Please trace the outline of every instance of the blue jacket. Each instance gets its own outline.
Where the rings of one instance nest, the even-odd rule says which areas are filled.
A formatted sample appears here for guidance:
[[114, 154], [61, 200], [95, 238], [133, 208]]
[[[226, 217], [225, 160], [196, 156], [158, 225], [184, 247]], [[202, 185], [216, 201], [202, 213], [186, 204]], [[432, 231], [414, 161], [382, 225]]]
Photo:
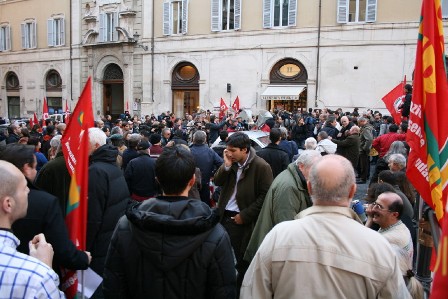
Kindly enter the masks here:
[[204, 187], [204, 184], [208, 185], [211, 177], [213, 176], [214, 170], [218, 169], [223, 163], [223, 158], [219, 157], [217, 153], [211, 149], [205, 144], [200, 145], [194, 144], [191, 147], [191, 152], [195, 159], [196, 165], [201, 171], [202, 178], [201, 182]]

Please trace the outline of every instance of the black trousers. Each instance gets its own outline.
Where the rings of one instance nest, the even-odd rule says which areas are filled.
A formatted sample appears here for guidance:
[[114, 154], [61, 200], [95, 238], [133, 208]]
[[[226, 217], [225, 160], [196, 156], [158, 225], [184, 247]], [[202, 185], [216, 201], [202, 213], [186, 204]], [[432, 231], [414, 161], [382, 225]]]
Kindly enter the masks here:
[[369, 153], [367, 153], [363, 151], [364, 152], [360, 152], [359, 159], [359, 179], [363, 181], [365, 181], [367, 180], [370, 169], [369, 157]]

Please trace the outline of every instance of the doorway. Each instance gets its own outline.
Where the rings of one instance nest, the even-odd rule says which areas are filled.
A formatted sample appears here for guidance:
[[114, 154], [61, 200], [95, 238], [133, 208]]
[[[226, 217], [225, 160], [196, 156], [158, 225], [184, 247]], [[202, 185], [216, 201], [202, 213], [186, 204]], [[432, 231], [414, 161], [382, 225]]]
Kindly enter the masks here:
[[199, 104], [199, 74], [195, 66], [188, 62], [180, 62], [175, 68], [172, 75], [172, 83], [173, 105], [172, 103], [173, 111], [177, 117], [184, 117], [185, 113], [192, 114], [197, 111]]
[[118, 65], [114, 64], [109, 64], [106, 68], [104, 73], [103, 82], [103, 115], [111, 115], [114, 120], [120, 117], [120, 114], [124, 114], [124, 86], [123, 73], [121, 69]]

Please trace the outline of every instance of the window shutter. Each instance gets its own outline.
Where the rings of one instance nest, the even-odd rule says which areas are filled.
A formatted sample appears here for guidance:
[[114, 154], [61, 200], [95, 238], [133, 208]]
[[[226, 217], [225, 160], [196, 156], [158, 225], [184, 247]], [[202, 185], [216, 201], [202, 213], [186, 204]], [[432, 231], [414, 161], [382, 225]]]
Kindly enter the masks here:
[[448, 0], [442, 0], [441, 4], [442, 8], [442, 18], [448, 18]]
[[241, 0], [235, 0], [234, 5], [234, 29], [236, 30], [240, 30], [241, 28]]
[[99, 36], [100, 42], [105, 42], [106, 40], [106, 14], [104, 13], [100, 13], [99, 18], [100, 23], [99, 28]]
[[348, 0], [338, 0], [337, 15], [337, 23], [347, 23], [348, 21]]
[[288, 26], [296, 26], [297, 12], [297, 0], [289, 0], [288, 13]]
[[272, 0], [263, 0], [263, 28], [271, 28], [272, 26], [272, 16], [271, 12], [272, 6]]
[[11, 50], [11, 27], [8, 25], [5, 30], [6, 38], [5, 37], [6, 43], [4, 51], [5, 50]]
[[118, 12], [114, 12], [113, 15], [113, 26], [112, 30], [113, 34], [113, 41], [118, 41], [118, 30], [115, 29], [119, 26], [119, 16]]
[[60, 20], [60, 38], [61, 44], [59, 45], [64, 46], [65, 44], [65, 19], [63, 18], [61, 19]]
[[26, 37], [26, 25], [27, 24], [23, 23], [21, 25], [21, 30], [22, 44], [22, 48], [25, 49], [27, 48]]
[[[6, 45], [6, 36], [3, 35], [6, 35], [6, 29], [8, 28], [4, 27], [0, 27], [0, 52], [3, 51], [5, 51]], [[4, 42], [5, 40], [5, 44]]]
[[366, 22], [376, 22], [377, 1], [378, 0], [367, 0], [366, 11]]
[[221, 31], [222, 29], [222, 20], [221, 22], [222, 15], [221, 11], [222, 9], [222, 0], [212, 0], [211, 3], [211, 31], [214, 32]]
[[171, 9], [171, 3], [167, 1], [163, 3], [163, 35], [170, 35], [171, 33], [171, 25], [172, 27], [171, 20], [171, 12], [170, 7]]
[[182, 0], [182, 34], [186, 34], [188, 30], [188, 0]]
[[31, 28], [32, 34], [30, 35], [31, 39], [30, 44], [30, 48], [36, 48], [37, 46], [37, 36], [36, 38], [37, 32], [37, 26], [36, 22], [32, 22], [34, 23], [31, 23]]
[[54, 20], [52, 19], [48, 19], [47, 22], [47, 42], [48, 46], [54, 46], [55, 44], [54, 35], [55, 33], [53, 31], [53, 24]]

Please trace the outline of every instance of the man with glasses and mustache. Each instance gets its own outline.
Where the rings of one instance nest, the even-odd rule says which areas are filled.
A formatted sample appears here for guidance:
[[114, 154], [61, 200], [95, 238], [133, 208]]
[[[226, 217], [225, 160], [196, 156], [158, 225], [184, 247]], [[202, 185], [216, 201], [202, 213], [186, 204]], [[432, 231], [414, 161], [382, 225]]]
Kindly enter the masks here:
[[368, 218], [366, 226], [370, 227], [374, 223], [378, 224], [381, 228], [377, 231], [388, 240], [390, 244], [394, 244], [404, 250], [408, 253], [408, 257], [412, 262], [413, 254], [413, 245], [410, 232], [409, 230], [401, 220], [403, 209], [403, 202], [400, 196], [393, 192], [387, 192], [380, 194], [375, 202], [367, 207], [366, 212]]

